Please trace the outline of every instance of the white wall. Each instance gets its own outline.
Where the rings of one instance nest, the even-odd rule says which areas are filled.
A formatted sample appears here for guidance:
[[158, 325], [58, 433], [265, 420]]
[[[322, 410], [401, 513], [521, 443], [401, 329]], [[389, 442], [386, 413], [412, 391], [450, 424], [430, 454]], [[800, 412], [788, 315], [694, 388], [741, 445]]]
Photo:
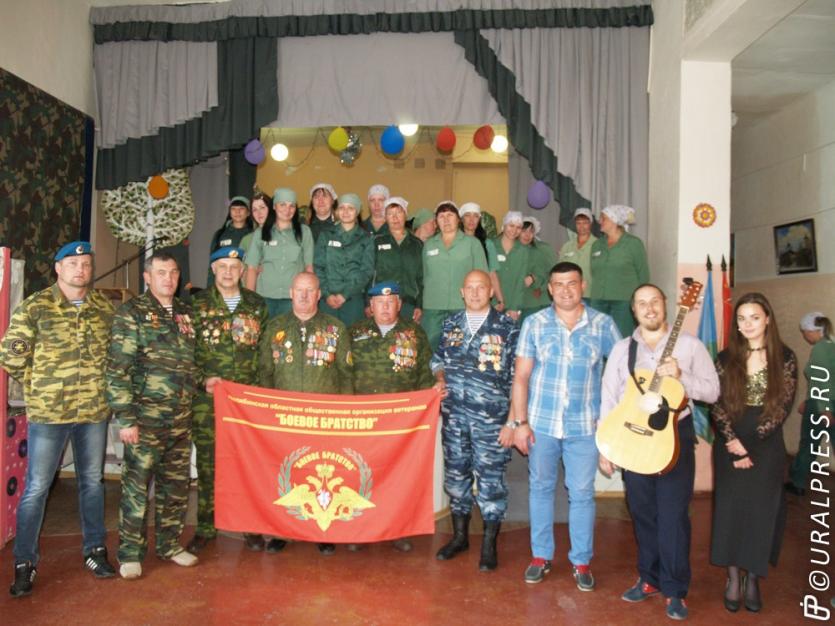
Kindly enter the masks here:
[[[734, 129], [732, 144], [732, 228], [736, 241], [736, 283], [777, 278], [772, 226], [811, 217], [815, 220], [819, 274], [835, 274], [835, 248], [831, 244], [835, 230], [835, 114], [835, 81], [807, 95], [785, 108], [750, 125]], [[779, 280], [793, 280], [791, 275], [783, 275]]]

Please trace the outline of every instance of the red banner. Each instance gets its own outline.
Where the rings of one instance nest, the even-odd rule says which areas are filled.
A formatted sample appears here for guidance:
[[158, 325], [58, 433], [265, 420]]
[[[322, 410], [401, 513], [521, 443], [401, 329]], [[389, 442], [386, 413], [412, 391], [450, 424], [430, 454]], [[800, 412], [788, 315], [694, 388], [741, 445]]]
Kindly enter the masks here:
[[433, 390], [396, 394], [353, 396], [297, 393], [254, 387], [223, 381], [214, 388], [216, 436], [215, 525], [229, 531], [259, 533], [313, 542], [364, 543], [434, 532], [433, 491], [433, 466], [440, 396]]

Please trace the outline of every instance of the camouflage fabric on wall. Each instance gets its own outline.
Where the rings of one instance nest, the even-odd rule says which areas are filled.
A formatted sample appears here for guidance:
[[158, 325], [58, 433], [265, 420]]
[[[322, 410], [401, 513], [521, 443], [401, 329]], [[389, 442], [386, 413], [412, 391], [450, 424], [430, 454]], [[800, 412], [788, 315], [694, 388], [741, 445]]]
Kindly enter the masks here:
[[60, 245], [79, 238], [86, 163], [85, 132], [85, 115], [9, 72], [0, 68], [0, 242], [11, 248], [13, 258], [25, 260], [24, 292], [29, 294], [47, 287], [53, 280], [53, 256]]

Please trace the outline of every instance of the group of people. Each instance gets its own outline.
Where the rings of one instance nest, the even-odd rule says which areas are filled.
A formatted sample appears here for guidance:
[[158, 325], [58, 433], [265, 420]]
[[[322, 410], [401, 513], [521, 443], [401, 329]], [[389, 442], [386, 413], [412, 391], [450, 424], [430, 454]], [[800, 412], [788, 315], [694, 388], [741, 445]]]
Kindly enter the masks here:
[[[330, 184], [312, 188], [310, 225], [300, 223], [294, 192], [279, 188], [271, 198], [236, 199], [211, 257], [212, 284], [194, 297], [190, 308], [175, 297], [180, 272], [175, 258], [159, 250], [145, 260], [146, 292], [117, 309], [92, 287], [93, 249], [87, 241], [67, 244], [55, 254], [56, 284], [27, 298], [15, 312], [0, 348], [0, 366], [24, 383], [30, 427], [26, 485], [18, 510], [13, 597], [31, 594], [39, 560], [38, 541], [47, 493], [68, 439], [72, 440], [80, 494], [84, 565], [97, 577], [115, 576], [105, 545], [102, 474], [107, 421], [112, 412], [125, 447], [119, 522], [119, 574], [126, 579], [140, 578], [147, 547], [148, 490], [154, 479], [157, 557], [190, 567], [214, 537], [214, 389], [220, 379], [282, 390], [339, 394], [378, 394], [434, 388], [441, 394], [444, 488], [450, 499], [453, 535], [435, 556], [445, 561], [468, 549], [471, 511], [478, 504], [484, 524], [479, 569], [489, 572], [498, 566], [497, 540], [507, 507], [505, 471], [513, 446], [529, 457], [531, 560], [523, 579], [539, 584], [551, 570], [554, 556], [553, 510], [558, 467], [563, 462], [569, 498], [569, 562], [578, 590], [593, 591], [594, 481], [598, 468], [608, 475], [616, 468], [598, 452], [594, 438], [597, 421], [617, 404], [636, 366], [679, 380], [690, 399], [711, 403], [718, 436], [714, 449], [715, 496], [711, 561], [729, 571], [724, 600], [727, 610], [760, 610], [759, 580], [776, 561], [782, 534], [784, 453], [782, 425], [793, 403], [797, 372], [795, 355], [781, 342], [773, 310], [762, 294], [747, 294], [737, 301], [729, 346], [714, 364], [701, 341], [683, 332], [670, 356], [661, 359], [673, 328], [667, 321], [667, 295], [649, 281], [643, 244], [624, 229], [632, 218], [629, 207], [609, 206], [601, 214], [599, 239], [592, 236], [593, 215], [585, 208], [575, 214], [576, 234], [555, 258], [541, 251], [535, 220], [509, 211], [499, 238], [479, 239], [476, 207], [446, 202], [406, 230], [407, 202], [377, 185], [369, 191], [369, 234], [357, 223], [362, 201], [353, 193], [337, 197]], [[690, 406], [675, 414], [682, 449], [674, 466], [660, 475], [622, 473], [638, 544], [638, 581], [621, 596], [630, 603], [663, 593], [667, 616], [684, 620], [690, 577], [690, 503], [695, 473], [695, 435]], [[805, 338], [815, 342], [819, 367], [832, 367], [832, 325], [821, 313], [801, 323]], [[189, 458], [192, 440], [197, 450], [198, 504], [196, 532], [185, 549], [181, 544], [189, 484]], [[246, 548], [278, 553], [287, 542], [253, 533], [244, 535]], [[806, 402], [809, 420], [818, 420], [823, 405]], [[249, 218], [262, 225], [250, 234], [244, 233]], [[407, 552], [412, 544], [404, 537], [393, 546]], [[318, 550], [331, 555], [336, 546], [323, 542]], [[803, 462], [791, 476], [803, 484]], [[439, 233], [423, 239], [430, 223]]]
[[[434, 213], [423, 207], [410, 217], [408, 200], [391, 194], [382, 183], [371, 186], [366, 196], [369, 217], [362, 221], [363, 199], [353, 192], [338, 195], [330, 183], [318, 183], [312, 186], [305, 216], [301, 215], [296, 192], [288, 188], [277, 188], [271, 197], [259, 192], [250, 199], [239, 196], [232, 199], [224, 225], [213, 235], [210, 254], [225, 246], [241, 247], [245, 255], [244, 285], [265, 298], [271, 316], [290, 309], [289, 287], [291, 278], [301, 271], [315, 272], [320, 281], [324, 311], [349, 325], [368, 315], [365, 290], [376, 282], [395, 281], [400, 286], [404, 317], [422, 324], [434, 349], [438, 344], [443, 320], [462, 305], [458, 291], [464, 274], [475, 268], [489, 272], [495, 308], [518, 322], [551, 302], [546, 287], [548, 272], [557, 260], [573, 261], [582, 268], [590, 286], [586, 296], [593, 307], [612, 316], [623, 335], [635, 328], [628, 304], [633, 288], [650, 280], [644, 244], [626, 230], [636, 217], [632, 208], [615, 204], [604, 208], [600, 216], [600, 238], [593, 236], [594, 216], [588, 208], [576, 209], [573, 230], [559, 254], [538, 236], [542, 226], [537, 218], [509, 210], [503, 217], [500, 233], [495, 233], [495, 220], [475, 202], [464, 202], [460, 207], [448, 199], [437, 204]], [[214, 276], [209, 269], [209, 285]]]

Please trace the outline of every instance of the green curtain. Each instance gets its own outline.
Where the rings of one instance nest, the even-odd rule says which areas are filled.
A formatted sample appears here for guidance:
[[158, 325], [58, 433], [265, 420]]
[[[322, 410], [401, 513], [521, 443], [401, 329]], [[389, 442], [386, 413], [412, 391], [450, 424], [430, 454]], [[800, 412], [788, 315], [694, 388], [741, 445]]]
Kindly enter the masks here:
[[218, 42], [218, 72], [219, 104], [199, 117], [171, 127], [161, 129], [158, 134], [129, 140], [123, 145], [99, 150], [95, 185], [100, 189], [114, 189], [131, 182], [140, 181], [172, 167], [184, 167], [227, 150], [239, 148], [259, 133], [260, 128], [276, 119], [278, 112], [277, 59], [277, 39], [255, 37], [247, 39], [237, 39]]
[[434, 32], [506, 28], [604, 28], [639, 27], [651, 25], [654, 17], [649, 3], [627, 7], [594, 8], [508, 9], [485, 10], [467, 9], [445, 12], [421, 12], [287, 16], [267, 17], [231, 17], [216, 21], [189, 23], [170, 23], [145, 21], [98, 24], [94, 26], [95, 43], [135, 40], [174, 41], [219, 41], [239, 38], [367, 34], [381, 32], [404, 33]]
[[10, 248], [13, 258], [25, 260], [24, 290], [27, 295], [44, 288], [53, 281], [53, 256], [61, 245], [79, 239], [87, 167], [85, 131], [87, 116], [18, 77], [0, 68], [0, 243]]

